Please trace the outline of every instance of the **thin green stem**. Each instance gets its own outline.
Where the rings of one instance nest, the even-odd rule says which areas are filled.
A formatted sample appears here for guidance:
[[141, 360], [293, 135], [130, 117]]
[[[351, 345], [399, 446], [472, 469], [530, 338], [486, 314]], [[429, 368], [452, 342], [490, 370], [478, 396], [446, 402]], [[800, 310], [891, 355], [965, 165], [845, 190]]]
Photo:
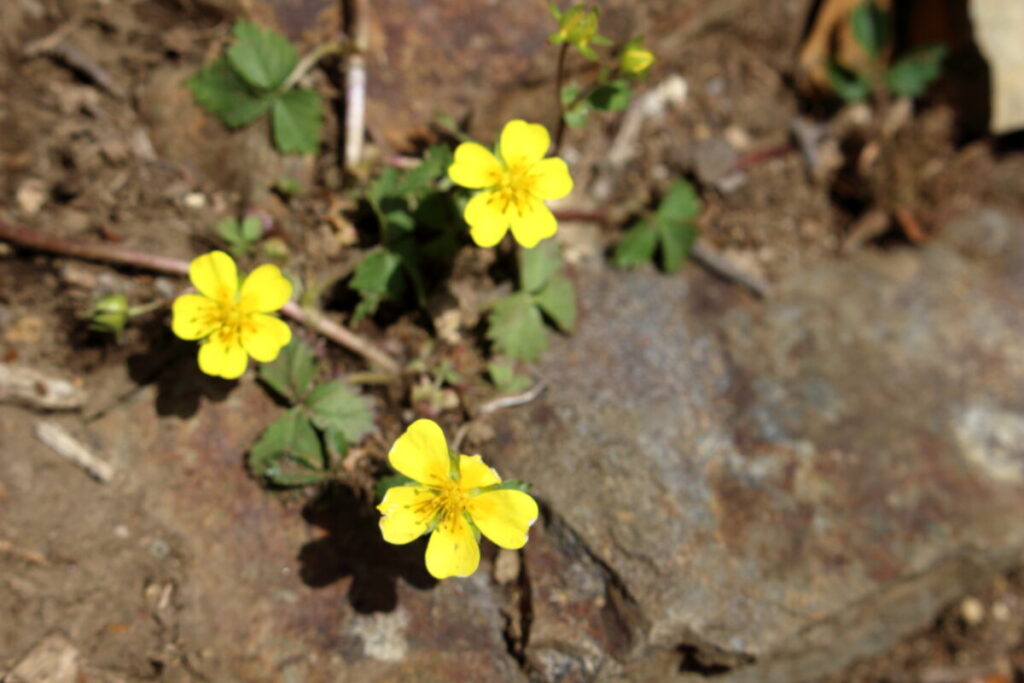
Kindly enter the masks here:
[[290, 91], [322, 58], [332, 54], [340, 54], [352, 51], [349, 46], [336, 41], [333, 41], [319, 45], [300, 59], [278, 90], [282, 93]]
[[567, 110], [563, 105], [561, 92], [564, 86], [565, 74], [565, 64], [569, 46], [567, 42], [560, 45], [557, 66], [555, 87], [555, 95], [559, 113], [555, 136], [554, 137], [554, 148], [553, 155], [557, 156], [559, 151], [564, 133], [565, 125], [565, 118]]

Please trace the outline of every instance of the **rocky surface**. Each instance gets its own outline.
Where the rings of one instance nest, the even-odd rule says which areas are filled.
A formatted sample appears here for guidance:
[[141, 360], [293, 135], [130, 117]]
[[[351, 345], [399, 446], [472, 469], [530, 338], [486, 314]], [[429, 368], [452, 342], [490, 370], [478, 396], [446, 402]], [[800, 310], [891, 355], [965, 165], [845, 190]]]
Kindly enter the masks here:
[[[683, 669], [726, 674], [722, 680], [799, 681], [840, 669], [854, 658], [877, 652], [930, 620], [940, 607], [982, 577], [1018, 561], [1024, 548], [1024, 527], [1016, 523], [1024, 509], [1024, 342], [1024, 297], [1015, 281], [1024, 244], [1015, 224], [997, 213], [951, 225], [944, 241], [917, 251], [866, 254], [792, 278], [765, 304], [740, 300], [722, 284], [696, 274], [671, 279], [651, 273], [580, 273], [583, 319], [578, 333], [549, 352], [538, 373], [551, 387], [543, 400], [493, 420], [500, 446], [492, 457], [512, 476], [531, 481], [554, 517], [601, 568], [621, 622], [631, 627], [627, 670], [661, 676], [680, 667], [680, 656], [666, 657], [661, 673], [648, 670], [660, 650], [684, 653]], [[974, 260], [953, 248], [980, 230], [1001, 244], [994, 251], [1005, 264]], [[557, 630], [559, 614], [538, 611], [532, 628]]]

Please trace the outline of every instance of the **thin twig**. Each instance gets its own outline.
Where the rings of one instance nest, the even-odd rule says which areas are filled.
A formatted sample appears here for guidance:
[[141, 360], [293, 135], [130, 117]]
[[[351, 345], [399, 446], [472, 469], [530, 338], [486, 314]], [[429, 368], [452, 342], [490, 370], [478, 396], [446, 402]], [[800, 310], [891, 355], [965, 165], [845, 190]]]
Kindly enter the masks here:
[[365, 124], [366, 89], [367, 79], [364, 55], [368, 49], [369, 37], [369, 2], [365, 0], [352, 0], [349, 4], [353, 15], [350, 19], [352, 51], [347, 60], [346, 71], [345, 141], [344, 150], [345, 168], [352, 171], [361, 161]]
[[54, 422], [40, 421], [35, 424], [35, 436], [56, 453], [79, 467], [99, 482], [104, 483], [109, 483], [113, 480], [115, 473], [113, 465], [99, 458], [77, 439], [72, 436], [60, 425]]
[[557, 106], [559, 117], [554, 138], [554, 144], [553, 155], [557, 156], [560, 148], [565, 128], [565, 119], [566, 109], [562, 101], [562, 91], [564, 84], [566, 58], [569, 46], [568, 43], [561, 43], [558, 57], [555, 87], [556, 89], [555, 93]]
[[528, 390], [520, 394], [498, 397], [482, 405], [477, 409], [475, 418], [462, 424], [457, 431], [451, 446], [453, 451], [458, 452], [462, 443], [475, 422], [484, 416], [505, 409], [525, 405], [539, 398], [547, 389], [546, 382], [539, 381]]
[[335, 42], [328, 42], [319, 45], [306, 55], [298, 62], [279, 89], [280, 92], [286, 92], [292, 89], [322, 58], [332, 54], [336, 54], [344, 52], [344, 47], [341, 43]]
[[733, 281], [744, 286], [757, 296], [761, 298], [767, 298], [770, 293], [770, 286], [761, 278], [745, 270], [726, 257], [704, 243], [698, 240], [691, 248], [690, 254], [693, 259], [714, 273], [728, 280]]
[[[25, 247], [84, 259], [125, 265], [173, 275], [183, 276], [189, 273], [189, 263], [183, 260], [129, 249], [118, 245], [86, 243], [11, 225], [0, 220], [0, 239]], [[363, 357], [386, 372], [397, 375], [401, 367], [395, 359], [366, 339], [328, 319], [318, 312], [306, 310], [293, 302], [289, 302], [280, 310], [283, 314], [304, 325], [341, 346]]]

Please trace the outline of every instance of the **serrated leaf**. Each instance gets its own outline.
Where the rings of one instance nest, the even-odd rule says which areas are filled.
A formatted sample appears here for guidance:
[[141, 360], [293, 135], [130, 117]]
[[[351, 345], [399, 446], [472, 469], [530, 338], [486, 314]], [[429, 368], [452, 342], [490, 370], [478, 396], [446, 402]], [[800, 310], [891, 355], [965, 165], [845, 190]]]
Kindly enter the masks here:
[[332, 428], [327, 430], [323, 434], [323, 439], [327, 454], [329, 466], [341, 461], [347, 453], [349, 448], [349, 442], [342, 431]]
[[548, 339], [541, 312], [534, 303], [530, 294], [523, 292], [517, 292], [499, 301], [490, 312], [488, 329], [486, 335], [495, 345], [498, 350], [510, 358], [534, 362], [547, 347]]
[[273, 101], [273, 97], [254, 93], [246, 83], [231, 67], [225, 58], [219, 58], [201, 70], [186, 82], [196, 100], [207, 111], [216, 116], [229, 128], [238, 128], [246, 125], [265, 113]]
[[430, 190], [434, 182], [444, 174], [452, 162], [452, 151], [447, 145], [433, 145], [427, 149], [420, 164], [406, 173], [402, 178], [397, 188], [397, 193], [404, 196], [410, 196], [418, 198], [425, 192]]
[[511, 393], [523, 390], [531, 386], [532, 381], [529, 377], [517, 373], [515, 369], [511, 364], [497, 361], [487, 363], [487, 370], [491, 381], [497, 391], [501, 393]]
[[551, 278], [545, 287], [535, 295], [535, 301], [542, 311], [564, 332], [571, 332], [575, 328], [577, 317], [577, 308], [575, 287], [566, 276], [560, 274]]
[[673, 273], [677, 271], [687, 257], [698, 235], [696, 227], [691, 222], [669, 222], [659, 220], [657, 225], [661, 248], [662, 266], [663, 270], [668, 273]]
[[574, 82], [563, 86], [559, 94], [561, 103], [563, 107], [567, 107], [571, 105], [580, 97], [581, 89]]
[[872, 0], [866, 0], [852, 10], [850, 17], [850, 23], [855, 40], [859, 43], [872, 58], [877, 58], [888, 43], [889, 39], [889, 15]]
[[233, 69], [251, 86], [266, 91], [272, 91], [283, 83], [298, 62], [298, 56], [294, 47], [285, 37], [268, 28], [246, 21], [237, 21], [232, 30], [237, 41], [226, 50], [227, 59]]
[[920, 49], [896, 62], [886, 73], [886, 83], [890, 91], [900, 96], [915, 98], [923, 94], [928, 85], [940, 76], [942, 63], [947, 53], [946, 46], [938, 45]]
[[311, 347], [299, 338], [293, 336], [291, 342], [283, 348], [277, 358], [273, 362], [261, 364], [259, 370], [259, 378], [274, 391], [293, 404], [301, 402], [317, 372], [318, 362]]
[[701, 207], [701, 201], [692, 184], [682, 179], [677, 179], [672, 184], [660, 203], [656, 214], [659, 221], [684, 221], [692, 219], [699, 215]]
[[623, 238], [616, 246], [613, 258], [613, 263], [620, 268], [631, 268], [651, 261], [658, 243], [658, 231], [650, 221], [642, 221], [631, 227], [626, 233]]
[[296, 408], [292, 408], [268, 427], [250, 450], [248, 461], [251, 471], [258, 476], [263, 476], [283, 458], [289, 458], [311, 469], [317, 470], [324, 468], [324, 463], [321, 442], [309, 420]]
[[857, 74], [843, 67], [833, 60], [830, 60], [826, 68], [826, 72], [829, 84], [833, 90], [840, 98], [849, 103], [857, 102], [866, 99], [871, 91], [870, 85]]
[[273, 103], [272, 114], [272, 125], [275, 144], [281, 152], [299, 154], [315, 152], [320, 144], [323, 121], [320, 97], [315, 91], [307, 89], [296, 89], [283, 94]]
[[534, 247], [521, 249], [519, 253], [520, 287], [522, 291], [533, 293], [542, 288], [548, 281], [562, 266], [563, 262], [559, 246], [554, 240], [544, 240]]
[[355, 389], [341, 379], [317, 385], [303, 403], [311, 421], [321, 430], [336, 430], [341, 433], [349, 444], [358, 443], [363, 437], [374, 429], [374, 423], [372, 411], [366, 398], [357, 393]]
[[616, 112], [625, 110], [629, 105], [632, 95], [632, 88], [626, 80], [615, 80], [610, 83], [600, 86], [593, 91], [588, 98], [588, 102], [597, 110]]
[[384, 299], [400, 296], [404, 288], [401, 269], [402, 261], [401, 256], [385, 248], [379, 248], [368, 253], [357, 267], [349, 286], [360, 294], [362, 301], [353, 314], [354, 319], [358, 320], [367, 315], [373, 315]]

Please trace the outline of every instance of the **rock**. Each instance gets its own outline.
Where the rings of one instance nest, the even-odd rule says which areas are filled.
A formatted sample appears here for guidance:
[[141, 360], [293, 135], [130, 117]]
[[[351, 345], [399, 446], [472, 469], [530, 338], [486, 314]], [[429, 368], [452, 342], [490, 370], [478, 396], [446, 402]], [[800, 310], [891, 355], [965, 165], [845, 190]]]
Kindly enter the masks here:
[[7, 683], [76, 683], [79, 675], [79, 654], [77, 649], [60, 634], [52, 634], [40, 641], [3, 679]]
[[997, 134], [1007, 133], [1024, 127], [1024, 39], [1024, 6], [1013, 0], [972, 0], [968, 4], [976, 41], [991, 70], [991, 131]]
[[[676, 659], [672, 670], [717, 671], [725, 681], [800, 681], [838, 671], [855, 658], [879, 652], [931, 620], [941, 607], [967, 592], [976, 582], [1019, 561], [1024, 545], [1024, 527], [1006, 523], [1024, 512], [1024, 340], [1024, 303], [1013, 275], [998, 261], [967, 257], [945, 242], [919, 249], [865, 254], [792, 277], [762, 306], [743, 299], [738, 291], [693, 270], [676, 279], [645, 272], [580, 272], [580, 332], [555, 344], [536, 372], [551, 387], [543, 399], [493, 418], [497, 444], [487, 455], [504, 475], [534, 483], [536, 493], [584, 548], [620, 596], [630, 646], [610, 654], [635, 674], [645, 663]], [[1024, 253], [1024, 235], [1016, 229], [1005, 252]], [[550, 581], [552, 572], [529, 571], [530, 550], [526, 553], [530, 581]], [[575, 647], [555, 642], [554, 648], [568, 657]]]

